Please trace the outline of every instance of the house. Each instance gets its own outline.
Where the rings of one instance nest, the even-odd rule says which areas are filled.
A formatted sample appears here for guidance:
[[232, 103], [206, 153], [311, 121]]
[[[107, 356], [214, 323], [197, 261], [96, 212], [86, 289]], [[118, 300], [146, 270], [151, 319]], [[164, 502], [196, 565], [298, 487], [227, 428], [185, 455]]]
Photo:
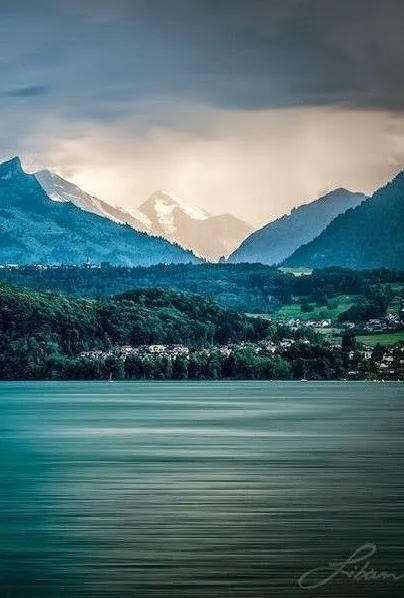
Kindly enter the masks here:
[[89, 351], [84, 351], [80, 352], [79, 356], [83, 358], [98, 359], [104, 358], [108, 355], [107, 354], [100, 350], [93, 350]]
[[171, 354], [176, 355], [188, 355], [189, 353], [189, 348], [185, 346], [181, 345], [175, 345], [171, 348], [170, 352]]
[[149, 352], [151, 353], [162, 354], [165, 352], [166, 348], [166, 346], [164, 345], [150, 345], [148, 348]]
[[280, 343], [280, 347], [284, 349], [291, 347], [295, 342], [293, 339], [283, 338]]
[[223, 356], [228, 357], [232, 352], [232, 350], [228, 347], [221, 347], [219, 351], [221, 355], [225, 355]]
[[331, 320], [327, 319], [323, 319], [325, 320], [314, 321], [312, 325], [316, 328], [326, 328], [331, 326]]
[[120, 353], [125, 355], [133, 352], [133, 348], [132, 347], [128, 345], [123, 345], [125, 346], [121, 346], [119, 350]]

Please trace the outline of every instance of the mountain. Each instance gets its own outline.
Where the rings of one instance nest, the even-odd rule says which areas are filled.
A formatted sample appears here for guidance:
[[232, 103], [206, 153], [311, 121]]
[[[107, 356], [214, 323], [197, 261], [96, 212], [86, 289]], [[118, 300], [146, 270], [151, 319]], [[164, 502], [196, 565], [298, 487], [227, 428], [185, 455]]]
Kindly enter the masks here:
[[339, 188], [312, 202], [293, 209], [290, 213], [266, 225], [248, 237], [229, 257], [229, 262], [258, 262], [270, 265], [280, 263], [292, 254], [298, 247], [309, 242], [319, 235], [334, 218], [349, 209], [357, 206], [367, 198], [361, 193], [355, 193]]
[[184, 247], [193, 249], [197, 254], [216, 262], [223, 256], [227, 256], [240, 242], [244, 238], [252, 232], [252, 227], [243, 221], [229, 214], [212, 215], [206, 211], [187, 203], [183, 200], [173, 195], [160, 191], [152, 194], [150, 198], [139, 207], [139, 211], [149, 219], [151, 232], [177, 243]]
[[69, 181], [48, 170], [42, 170], [35, 173], [35, 176], [52, 201], [61, 202], [70, 202], [82, 209], [93, 213], [121, 224], [128, 224], [136, 230], [143, 232], [150, 232], [150, 224], [147, 218], [137, 210], [125, 210], [119, 207], [115, 207], [94, 197]]
[[19, 158], [14, 158], [0, 165], [0, 263], [24, 263], [57, 264], [61, 263], [74, 264], [82, 263], [88, 259], [95, 263], [106, 262], [117, 265], [149, 265], [159, 263], [179, 263], [198, 262], [197, 258], [191, 253], [162, 239], [151, 237], [144, 233], [134, 231], [131, 227], [113, 222], [96, 214], [82, 210], [71, 202], [51, 200], [34, 175], [26, 174], [23, 170]]
[[354, 209], [350, 210], [336, 218], [318, 237], [308, 244], [301, 247], [290, 257], [285, 262], [285, 266], [303, 266], [319, 268], [327, 266], [342, 266], [358, 269], [366, 269], [382, 267], [404, 269], [404, 172], [402, 171], [388, 184], [375, 192], [372, 197]]
[[252, 227], [241, 220], [229, 214], [224, 214], [215, 216], [173, 195], [160, 191], [156, 192], [138, 208], [127, 208], [115, 207], [94, 197], [58, 175], [48, 170], [42, 170], [34, 174], [50, 198], [57, 202], [69, 202], [84, 210], [91, 212], [118, 223], [128, 224], [136, 230], [146, 232], [154, 236], [160, 236], [187, 249], [194, 251], [202, 257], [215, 261], [230, 254], [241, 241], [253, 231]]

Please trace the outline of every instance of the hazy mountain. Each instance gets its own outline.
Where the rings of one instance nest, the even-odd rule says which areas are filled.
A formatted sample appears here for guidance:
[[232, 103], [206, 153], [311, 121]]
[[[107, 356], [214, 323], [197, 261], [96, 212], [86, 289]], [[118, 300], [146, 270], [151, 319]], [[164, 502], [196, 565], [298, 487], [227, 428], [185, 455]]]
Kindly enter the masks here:
[[199, 255], [212, 260], [218, 260], [221, 256], [226, 256], [253, 230], [251, 226], [239, 219], [229, 214], [213, 216], [206, 211], [194, 206], [175, 196], [164, 192], [156, 192], [144, 203], [139, 207], [139, 211], [147, 217], [151, 223], [149, 230], [155, 234], [160, 235], [187, 248], [191, 248]]
[[48, 170], [42, 170], [35, 173], [37, 179], [50, 198], [54, 201], [59, 202], [70, 202], [82, 209], [102, 216], [121, 224], [128, 224], [139, 231], [149, 232], [150, 224], [147, 218], [137, 210], [125, 210], [119, 207], [115, 207], [94, 197], [74, 184], [54, 173]]
[[374, 193], [372, 197], [357, 207], [336, 218], [318, 237], [308, 244], [301, 247], [290, 257], [285, 261], [285, 265], [292, 266], [323, 267], [334, 265], [362, 269], [382, 267], [404, 269], [404, 172], [400, 172], [391, 182]]
[[202, 257], [216, 261], [221, 257], [229, 255], [239, 244], [253, 230], [251, 226], [239, 219], [229, 214], [214, 216], [203, 210], [173, 195], [163, 192], [156, 192], [138, 208], [126, 208], [114, 207], [94, 197], [58, 175], [48, 170], [43, 170], [34, 174], [51, 199], [57, 202], [70, 202], [82, 209], [99, 215], [119, 223], [128, 224], [136, 230], [143, 231], [155, 236], [160, 236], [185, 248], [193, 250]]
[[342, 188], [330, 192], [323, 197], [312, 202], [293, 209], [290, 213], [266, 225], [248, 237], [229, 258], [229, 262], [260, 262], [264, 264], [278, 264], [293, 253], [297, 248], [318, 236], [335, 217], [349, 209], [357, 206], [367, 198], [361, 193], [354, 193]]
[[71, 202], [51, 200], [34, 175], [28, 175], [23, 171], [19, 158], [14, 158], [0, 165], [0, 263], [65, 263], [74, 264], [81, 263], [88, 259], [95, 263], [107, 261], [113, 264], [130, 265], [149, 265], [159, 263], [183, 263], [199, 261], [193, 254], [162, 239], [151, 237], [144, 233], [134, 231], [131, 227], [117, 223], [79, 208]]

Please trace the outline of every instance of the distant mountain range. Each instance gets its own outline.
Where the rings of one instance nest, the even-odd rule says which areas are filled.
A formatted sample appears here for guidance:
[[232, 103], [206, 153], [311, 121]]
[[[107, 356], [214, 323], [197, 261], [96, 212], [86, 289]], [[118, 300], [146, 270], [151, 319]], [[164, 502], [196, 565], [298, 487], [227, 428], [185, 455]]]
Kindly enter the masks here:
[[[97, 207], [94, 201], [92, 211], [86, 211], [60, 197], [57, 201], [51, 200], [35, 176], [27, 174], [23, 171], [19, 158], [14, 158], [0, 165], [0, 263], [78, 264], [89, 260], [95, 263], [106, 261], [116, 265], [150, 265], [160, 263], [195, 263], [199, 261], [194, 254], [161, 238], [152, 237], [145, 233], [136, 231], [131, 227], [101, 216], [100, 212], [105, 204], [99, 202]], [[91, 202], [94, 198], [82, 196], [83, 208], [86, 201]]]
[[139, 207], [139, 211], [147, 217], [150, 223], [149, 231], [177, 243], [186, 248], [191, 248], [199, 255], [207, 258], [212, 261], [216, 261], [230, 253], [240, 242], [244, 238], [252, 232], [252, 227], [243, 221], [229, 214], [224, 214], [215, 216], [201, 209], [188, 204], [181, 199], [165, 192], [156, 192], [144, 203]]
[[73, 184], [54, 173], [44, 169], [34, 174], [51, 199], [58, 202], [70, 202], [84, 210], [89, 211], [119, 223], [127, 223], [136, 230], [143, 231], [155, 236], [160, 236], [187, 249], [191, 249], [200, 256], [216, 262], [223, 256], [228, 256], [242, 240], [252, 232], [252, 227], [243, 221], [229, 214], [224, 214], [215, 216], [171, 194], [159, 191], [152, 194], [150, 198], [138, 208], [131, 209], [114, 207], [92, 196]]
[[381, 267], [404, 269], [404, 172], [400, 172], [390, 183], [376, 191], [372, 197], [354, 209], [349, 210], [332, 221], [326, 229], [314, 240], [298, 249], [284, 264], [293, 267], [302, 266], [319, 268], [330, 266], [342, 266], [357, 269], [365, 269]]
[[[78, 264], [89, 261], [96, 264], [108, 262], [114, 265], [145, 266], [162, 263], [200, 263], [199, 256], [215, 261], [230, 254], [228, 262], [258, 262], [271, 265], [280, 264], [291, 267], [308, 267], [317, 268], [335, 266], [366, 269], [379, 267], [404, 268], [404, 172], [399, 173], [392, 182], [375, 192], [370, 199], [363, 194], [337, 189], [312, 202], [293, 209], [291, 213], [268, 224], [253, 234], [248, 224], [229, 214], [215, 216], [172, 195], [158, 191], [136, 209], [125, 209], [113, 206], [96, 198], [54, 173], [44, 170], [32, 175], [25, 173], [18, 157], [0, 164], [0, 263], [33, 264]], [[237, 250], [230, 253], [245, 238]]]
[[105, 202], [94, 197], [74, 184], [54, 173], [48, 170], [42, 170], [35, 173], [35, 176], [52, 201], [61, 202], [69, 202], [84, 210], [91, 212], [120, 224], [128, 224], [133, 228], [141, 232], [149, 232], [149, 222], [147, 218], [136, 209], [130, 210], [125, 210], [119, 207], [115, 207]]
[[281, 263], [302, 245], [311, 241], [321, 233], [334, 218], [349, 209], [357, 206], [368, 198], [363, 194], [351, 192], [345, 189], [339, 188], [312, 202], [293, 209], [290, 213], [266, 225], [249, 236], [229, 257], [230, 263], [241, 262], [261, 263], [271, 265]]

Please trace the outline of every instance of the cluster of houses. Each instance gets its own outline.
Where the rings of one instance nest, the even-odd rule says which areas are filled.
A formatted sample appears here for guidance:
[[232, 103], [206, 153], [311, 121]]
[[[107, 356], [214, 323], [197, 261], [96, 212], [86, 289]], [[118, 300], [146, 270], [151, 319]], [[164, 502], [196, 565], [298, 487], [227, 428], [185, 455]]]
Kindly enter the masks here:
[[[83, 358], [102, 360], [112, 356], [118, 357], [123, 360], [132, 355], [139, 355], [144, 357], [157, 355], [175, 360], [179, 356], [184, 356], [189, 357], [190, 351], [189, 347], [182, 345], [171, 345], [156, 344], [136, 347], [125, 345], [108, 351], [98, 350], [94, 349], [80, 352], [79, 356]], [[240, 342], [217, 347], [216, 346], [203, 348], [198, 350], [199, 353], [209, 355], [218, 351], [221, 355], [228, 357], [232, 352], [245, 349], [249, 349], [257, 353], [264, 351], [273, 355], [288, 349], [298, 341], [290, 338], [284, 338], [276, 343], [270, 340], [266, 340], [255, 343], [247, 342]], [[302, 340], [303, 344], [310, 344], [310, 340]]]
[[383, 332], [395, 330], [402, 328], [403, 324], [403, 321], [399, 315], [388, 314], [385, 318], [377, 319], [371, 319], [366, 322], [363, 328], [364, 331], [370, 333]]
[[352, 364], [349, 375], [353, 377], [359, 375], [359, 370], [352, 366], [358, 352], [362, 362], [369, 362], [373, 360], [375, 369], [381, 378], [386, 377], [404, 377], [404, 347], [396, 345], [390, 347], [375, 359], [375, 349], [371, 347], [363, 346], [359, 352], [349, 351], [349, 359]]
[[332, 326], [332, 319], [325, 319], [315, 320], [311, 319], [307, 320], [302, 320], [298, 318], [291, 318], [286, 320], [280, 320], [279, 324], [283, 325], [293, 330], [296, 330], [301, 328], [320, 329], [326, 329]]
[[[83, 358], [102, 360], [112, 356], [118, 357], [124, 360], [130, 355], [153, 356], [157, 355], [175, 360], [179, 356], [184, 356], [188, 357], [190, 353], [190, 348], [181, 344], [173, 345], [154, 344], [135, 347], [129, 345], [125, 345], [108, 351], [98, 350], [90, 350], [80, 352], [79, 356]], [[291, 339], [284, 339], [278, 346], [273, 342], [268, 340], [255, 343], [243, 342], [216, 347], [204, 348], [198, 351], [207, 355], [217, 351], [222, 355], [228, 356], [234, 351], [242, 349], [252, 348], [257, 353], [263, 350], [273, 354], [280, 348], [286, 348], [292, 345], [295, 341]]]
[[[372, 334], [394, 332], [404, 329], [404, 309], [401, 309], [399, 314], [389, 314], [384, 317], [370, 319], [363, 323], [357, 323], [349, 321], [338, 322], [334, 322], [330, 319], [312, 320], [314, 319], [302, 320], [298, 318], [293, 318], [278, 321], [278, 323], [288, 328], [292, 331], [304, 329], [319, 330], [335, 329], [350, 330], [357, 334]], [[333, 344], [337, 349], [341, 345]]]
[[403, 329], [404, 324], [404, 312], [400, 311], [399, 315], [389, 313], [389, 314], [382, 318], [376, 318], [370, 319], [365, 322], [360, 324], [348, 321], [344, 321], [340, 323], [341, 328], [348, 330], [351, 330], [363, 333], [378, 333], [395, 331]]
[[112, 349], [108, 351], [96, 350], [83, 351], [78, 355], [83, 358], [96, 359], [105, 359], [111, 356], [117, 356], [124, 360], [131, 355], [158, 355], [173, 358], [175, 358], [180, 355], [189, 355], [189, 348], [183, 345], [170, 345], [154, 344], [152, 345], [146, 345], [137, 347], [133, 347], [129, 345], [124, 345], [115, 349]]

